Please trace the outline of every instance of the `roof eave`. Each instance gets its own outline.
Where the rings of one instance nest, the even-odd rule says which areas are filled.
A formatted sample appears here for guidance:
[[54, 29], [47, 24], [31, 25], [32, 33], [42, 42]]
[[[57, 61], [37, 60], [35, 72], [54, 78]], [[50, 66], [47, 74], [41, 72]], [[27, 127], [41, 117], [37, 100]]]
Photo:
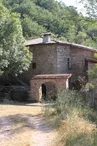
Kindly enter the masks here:
[[[43, 43], [45, 42], [34, 44], [26, 44], [24, 45], [29, 46], [42, 45], [50, 45], [54, 44], [67, 45], [73, 47], [75, 47], [83, 49], [94, 52], [97, 52], [97, 50], [93, 48], [81, 45], [77, 44], [70, 43], [66, 42], [60, 42], [55, 40], [55, 42], [51, 42]], [[53, 39], [52, 41], [54, 41]]]

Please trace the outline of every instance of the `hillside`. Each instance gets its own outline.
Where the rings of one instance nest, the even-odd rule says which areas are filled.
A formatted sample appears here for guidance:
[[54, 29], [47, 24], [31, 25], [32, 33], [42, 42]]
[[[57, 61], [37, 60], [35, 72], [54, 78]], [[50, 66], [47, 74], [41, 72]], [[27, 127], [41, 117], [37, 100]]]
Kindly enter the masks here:
[[23, 30], [24, 37], [27, 38], [35, 38], [40, 36], [45, 32], [50, 31], [53, 33], [53, 37], [56, 38], [66, 41], [70, 42], [74, 42], [76, 43], [85, 45], [97, 48], [97, 21], [94, 19], [89, 18], [85, 17], [81, 14], [78, 14], [75, 7], [67, 7], [64, 3], [58, 2], [54, 0], [2, 0], [4, 5], [12, 12], [14, 12], [19, 13]]

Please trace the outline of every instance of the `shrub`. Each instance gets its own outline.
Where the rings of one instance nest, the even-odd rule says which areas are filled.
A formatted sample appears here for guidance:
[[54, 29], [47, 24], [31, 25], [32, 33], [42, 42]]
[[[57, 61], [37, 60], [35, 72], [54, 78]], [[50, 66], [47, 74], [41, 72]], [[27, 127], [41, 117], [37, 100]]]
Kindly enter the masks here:
[[97, 132], [93, 132], [92, 134], [80, 133], [75, 133], [75, 134], [68, 137], [67, 140], [66, 144], [63, 146], [97, 146]]
[[[51, 116], [53, 115], [54, 124], [57, 126], [59, 125], [61, 120], [65, 120], [69, 117], [67, 116], [73, 115], [73, 112], [74, 114], [76, 110], [77, 113], [75, 114], [80, 115], [85, 113], [82, 112], [82, 108], [86, 106], [83, 105], [85, 105], [83, 101], [83, 99], [81, 95], [81, 93], [80, 95], [77, 91], [71, 90], [73, 91], [68, 90], [70, 91], [66, 91], [62, 93], [59, 93], [57, 98], [54, 104], [53, 105], [51, 104], [45, 108], [45, 115], [47, 116]], [[84, 111], [86, 112], [85, 109]]]
[[[58, 126], [59, 128], [59, 137], [58, 135], [56, 142], [55, 140], [55, 145], [58, 146], [61, 144], [64, 146], [97, 146], [97, 142], [95, 134], [96, 136], [97, 134], [96, 129], [96, 125], [89, 123], [89, 120], [93, 120], [95, 113], [93, 116], [94, 111], [90, 109], [89, 102], [86, 102], [86, 101], [82, 95], [78, 92], [73, 90], [74, 91], [69, 91], [71, 90], [59, 94], [57, 99], [55, 103], [51, 106], [49, 106], [45, 109], [47, 117], [49, 117], [49, 121], [51, 118], [51, 122], [54, 126]], [[91, 118], [90, 116], [91, 114]], [[96, 131], [93, 131], [94, 130]]]
[[57, 116], [60, 116], [60, 120], [63, 119], [61, 120], [67, 119], [68, 115], [72, 115], [72, 111], [76, 110], [77, 112], [77, 114], [82, 114], [82, 110], [81, 110], [84, 106], [85, 108], [85, 105], [82, 97], [81, 94], [80, 95], [77, 91], [71, 90], [73, 91], [68, 90], [70, 91], [66, 91], [64, 92], [59, 94], [55, 104], [54, 107], [55, 111]]

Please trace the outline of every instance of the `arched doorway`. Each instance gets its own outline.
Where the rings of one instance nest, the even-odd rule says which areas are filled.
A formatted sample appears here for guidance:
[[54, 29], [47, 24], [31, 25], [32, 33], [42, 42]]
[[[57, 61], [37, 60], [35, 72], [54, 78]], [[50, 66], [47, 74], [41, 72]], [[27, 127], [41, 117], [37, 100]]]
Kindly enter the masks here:
[[42, 97], [45, 101], [47, 94], [46, 88], [45, 84], [42, 84]]
[[42, 94], [40, 95], [42, 95], [42, 99], [45, 100], [56, 100], [57, 96], [57, 89], [56, 85], [52, 82], [46, 82], [41, 85], [41, 90]]
[[[52, 99], [55, 100], [57, 96], [57, 94], [69, 88], [68, 80], [71, 76], [71, 74], [45, 74], [43, 75], [37, 75], [32, 78], [31, 82], [31, 86], [30, 95], [31, 99], [36, 100], [38, 102], [42, 100], [43, 93], [44, 94], [45, 94], [47, 98], [48, 93], [50, 94]], [[44, 86], [46, 87], [42, 87], [42, 84], [46, 85]], [[43, 89], [41, 88], [45, 88], [45, 90]]]

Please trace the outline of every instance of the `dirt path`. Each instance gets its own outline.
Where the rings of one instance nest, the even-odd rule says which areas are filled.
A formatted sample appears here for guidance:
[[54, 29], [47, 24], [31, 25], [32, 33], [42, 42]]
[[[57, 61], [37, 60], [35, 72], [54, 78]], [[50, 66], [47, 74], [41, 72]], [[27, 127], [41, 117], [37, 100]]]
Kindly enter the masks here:
[[[0, 110], [1, 113], [0, 118], [0, 146], [52, 146], [55, 138], [56, 132], [56, 130], [47, 123], [44, 119], [42, 115], [38, 115], [41, 113], [41, 108], [43, 107], [35, 106], [28, 106], [30, 107], [24, 106], [18, 106], [18, 109], [16, 105], [10, 106], [11, 105], [7, 106], [6, 105], [2, 107], [1, 105]], [[36, 111], [36, 115], [35, 113]]]
[[49, 146], [53, 145], [53, 141], [55, 137], [55, 132], [56, 134], [55, 130], [52, 129], [43, 119], [44, 118], [38, 117], [34, 117], [33, 120], [35, 127], [34, 133], [32, 139], [33, 137], [33, 146]]

